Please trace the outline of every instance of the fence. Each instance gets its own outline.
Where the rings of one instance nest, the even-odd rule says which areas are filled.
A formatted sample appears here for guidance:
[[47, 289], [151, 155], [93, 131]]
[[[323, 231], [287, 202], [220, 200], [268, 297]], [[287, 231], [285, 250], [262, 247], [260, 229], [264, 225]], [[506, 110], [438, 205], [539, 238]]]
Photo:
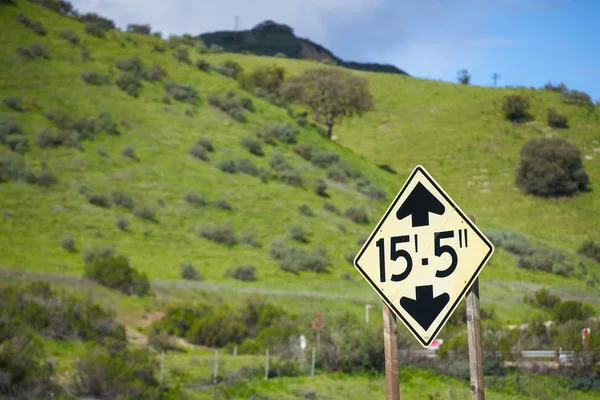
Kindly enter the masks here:
[[[570, 350], [556, 349], [558, 350], [529, 350], [515, 351], [510, 353], [511, 355], [520, 357], [524, 359], [553, 359], [554, 361], [559, 363], [564, 362], [570, 362], [574, 361], [574, 351]], [[399, 350], [399, 358], [401, 358], [409, 361], [413, 359], [424, 358], [433, 359], [438, 357], [435, 350], [429, 349], [414, 349], [408, 348]], [[496, 355], [499, 359], [505, 355], [501, 352], [496, 352]]]

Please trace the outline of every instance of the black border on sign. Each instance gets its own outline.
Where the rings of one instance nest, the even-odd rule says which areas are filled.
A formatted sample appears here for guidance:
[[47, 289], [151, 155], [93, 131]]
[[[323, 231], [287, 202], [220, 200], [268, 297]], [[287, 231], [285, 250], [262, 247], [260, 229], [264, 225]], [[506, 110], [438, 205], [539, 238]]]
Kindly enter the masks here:
[[[418, 165], [413, 171], [396, 197], [356, 257], [355, 256], [354, 265], [380, 296], [386, 303], [409, 329], [424, 347], [428, 347], [453, 313], [460, 302], [465, 296], [467, 291], [470, 289], [481, 270], [488, 260], [493, 252], [494, 247], [491, 243], [479, 230], [472, 222], [449, 197], [426, 171], [422, 166]], [[417, 172], [421, 172], [444, 198], [483, 241], [488, 246], [489, 250], [456, 300], [444, 317], [438, 328], [434, 331], [429, 340], [424, 340], [398, 310], [395, 306], [381, 291], [360, 266], [357, 261], [363, 254], [374, 238], [380, 228], [396, 205], [410, 183], [414, 178]]]

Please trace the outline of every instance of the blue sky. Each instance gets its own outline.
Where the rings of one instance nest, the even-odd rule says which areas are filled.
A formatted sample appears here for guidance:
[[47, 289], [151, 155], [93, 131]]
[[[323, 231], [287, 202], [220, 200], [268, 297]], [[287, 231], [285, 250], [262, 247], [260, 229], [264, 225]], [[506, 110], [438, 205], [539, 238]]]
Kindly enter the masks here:
[[600, 0], [285, 0], [222, 0], [218, 1], [192, 0], [74, 0], [73, 5], [81, 12], [97, 12], [113, 19], [122, 29], [129, 23], [148, 23], [163, 35], [189, 33], [193, 34], [224, 29], [233, 30], [235, 14], [239, 16], [240, 27], [245, 30], [267, 19], [291, 25], [298, 36], [305, 37], [323, 45], [345, 60], [391, 63], [417, 77], [454, 81], [458, 70], [465, 68], [471, 73], [473, 85], [492, 85], [492, 73], [499, 73], [498, 86], [517, 85], [540, 87], [550, 80], [554, 83], [564, 82], [569, 88], [587, 91], [596, 102], [600, 100]]

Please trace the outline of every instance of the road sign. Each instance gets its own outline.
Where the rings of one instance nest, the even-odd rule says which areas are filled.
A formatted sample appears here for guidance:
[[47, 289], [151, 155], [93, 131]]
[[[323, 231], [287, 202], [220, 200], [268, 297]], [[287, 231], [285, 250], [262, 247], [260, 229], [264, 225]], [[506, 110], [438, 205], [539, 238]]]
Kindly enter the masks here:
[[429, 346], [465, 295], [493, 253], [494, 248], [491, 243], [422, 166], [417, 166], [395, 198], [354, 260], [354, 265], [368, 282], [425, 348]]
[[319, 330], [323, 328], [325, 324], [322, 313], [321, 312], [317, 312], [314, 316], [312, 320], [312, 325], [315, 330]]

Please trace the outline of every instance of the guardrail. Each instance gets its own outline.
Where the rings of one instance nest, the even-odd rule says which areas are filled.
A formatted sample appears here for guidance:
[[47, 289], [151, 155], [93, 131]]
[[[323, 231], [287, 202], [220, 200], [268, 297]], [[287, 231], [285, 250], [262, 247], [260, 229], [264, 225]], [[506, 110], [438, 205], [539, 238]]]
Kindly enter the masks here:
[[[574, 351], [570, 350], [561, 350], [525, 350], [518, 352], [512, 352], [512, 354], [517, 354], [521, 357], [530, 359], [549, 358], [559, 362], [569, 362], [574, 360]], [[400, 358], [437, 358], [436, 350], [430, 349], [400, 349], [398, 352]], [[504, 354], [501, 352], [496, 352], [496, 356], [500, 357]]]

